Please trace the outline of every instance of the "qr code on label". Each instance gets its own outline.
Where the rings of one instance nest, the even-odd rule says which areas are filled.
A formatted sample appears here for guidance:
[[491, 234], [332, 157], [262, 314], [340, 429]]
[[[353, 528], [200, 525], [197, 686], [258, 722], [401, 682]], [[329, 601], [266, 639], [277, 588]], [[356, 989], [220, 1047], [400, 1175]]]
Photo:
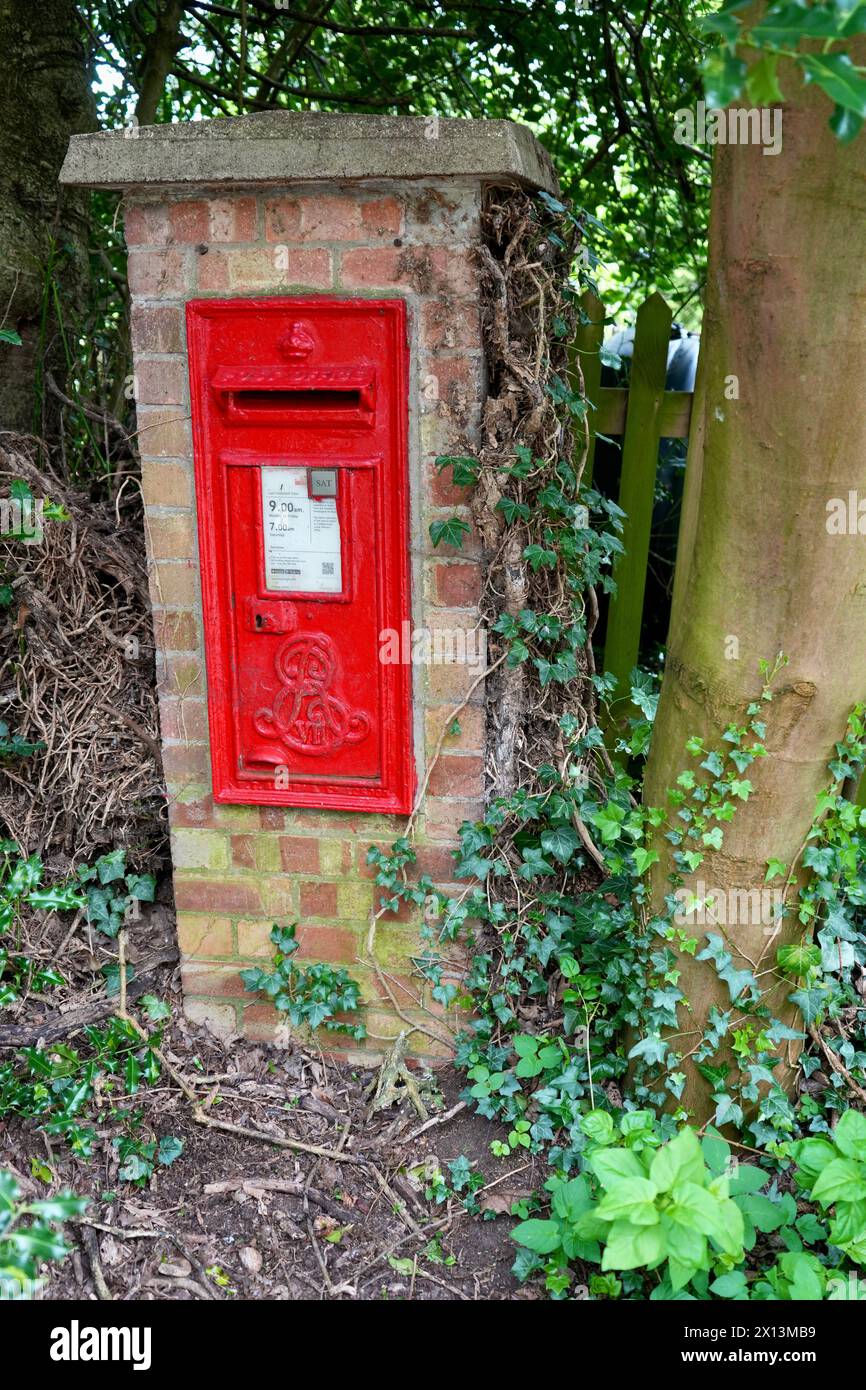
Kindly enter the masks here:
[[332, 576], [334, 573], [334, 566], [333, 562], [322, 562], [322, 572], [323, 576]]

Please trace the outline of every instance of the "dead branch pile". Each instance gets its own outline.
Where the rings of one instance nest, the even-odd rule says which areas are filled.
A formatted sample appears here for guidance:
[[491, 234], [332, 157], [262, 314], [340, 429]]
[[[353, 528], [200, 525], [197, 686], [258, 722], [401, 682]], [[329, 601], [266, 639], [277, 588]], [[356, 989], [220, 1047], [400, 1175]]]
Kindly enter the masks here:
[[0, 582], [12, 587], [12, 604], [0, 610], [0, 716], [13, 733], [46, 747], [31, 757], [5, 757], [0, 765], [0, 826], [25, 852], [83, 860], [117, 846], [126, 846], [137, 865], [155, 859], [164, 840], [164, 798], [159, 750], [153, 650], [139, 485], [133, 476], [126, 477], [113, 499], [92, 500], [93, 488], [69, 483], [53, 471], [47, 453], [38, 441], [0, 431], [0, 495], [7, 496], [14, 479], [24, 479], [35, 496], [62, 504], [71, 519], [45, 521], [41, 544], [0, 537]]
[[[526, 546], [545, 542], [545, 511], [538, 494], [559, 478], [563, 459], [579, 477], [586, 451], [586, 424], [576, 452], [569, 413], [549, 387], [557, 380], [579, 390], [583, 382], [571, 379], [568, 346], [576, 332], [573, 296], [567, 294], [569, 268], [577, 249], [574, 230], [569, 244], [546, 233], [538, 203], [520, 190], [491, 193], [484, 211], [482, 259], [484, 300], [483, 324], [489, 388], [482, 424], [481, 473], [472, 500], [473, 514], [488, 557], [485, 615], [489, 630], [502, 613], [514, 618], [527, 608], [572, 625], [576, 619], [575, 603], [595, 606], [592, 589], [580, 598], [562, 565], [534, 570], [524, 557]], [[577, 680], [542, 684], [532, 662], [500, 666], [488, 683], [488, 786], [492, 797], [509, 797], [521, 786], [537, 791], [537, 770], [542, 764], [560, 763], [563, 755], [560, 721], [566, 712], [576, 717], [578, 733], [594, 721], [594, 694], [587, 678], [594, 671], [589, 641], [578, 653]], [[520, 447], [529, 450], [535, 465], [529, 475], [516, 480], [502, 471], [516, 462]], [[504, 496], [528, 508], [527, 520], [507, 524], [499, 503]]]

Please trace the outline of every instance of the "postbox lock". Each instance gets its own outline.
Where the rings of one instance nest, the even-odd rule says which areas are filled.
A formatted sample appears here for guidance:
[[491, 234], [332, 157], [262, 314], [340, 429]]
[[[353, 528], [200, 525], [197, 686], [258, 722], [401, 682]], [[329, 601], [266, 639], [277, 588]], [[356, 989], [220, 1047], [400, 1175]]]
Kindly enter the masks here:
[[256, 596], [247, 596], [245, 603], [247, 629], [253, 632], [268, 634], [283, 634], [293, 632], [297, 626], [297, 612], [294, 604], [290, 601], [261, 599]]

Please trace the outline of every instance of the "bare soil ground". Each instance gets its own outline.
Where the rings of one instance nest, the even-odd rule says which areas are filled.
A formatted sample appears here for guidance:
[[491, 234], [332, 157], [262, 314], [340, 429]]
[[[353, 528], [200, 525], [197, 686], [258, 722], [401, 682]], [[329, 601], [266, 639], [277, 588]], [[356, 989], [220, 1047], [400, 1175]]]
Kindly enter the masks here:
[[[169, 1076], [124, 1103], [142, 1112], [141, 1131], [147, 1137], [175, 1136], [183, 1141], [183, 1154], [141, 1188], [118, 1177], [119, 1160], [111, 1142], [119, 1127], [106, 1102], [96, 1152], [85, 1162], [27, 1122], [0, 1122], [0, 1160], [31, 1198], [66, 1188], [91, 1198], [85, 1223], [69, 1228], [76, 1248], [66, 1261], [52, 1270], [44, 1296], [49, 1299], [184, 1300], [196, 1299], [293, 1300], [338, 1299], [493, 1300], [535, 1297], [533, 1289], [521, 1289], [511, 1275], [510, 1203], [533, 1190], [532, 1159], [518, 1151], [505, 1160], [492, 1157], [489, 1146], [502, 1130], [459, 1105], [460, 1077], [447, 1065], [425, 1079], [424, 1097], [433, 1123], [425, 1126], [408, 1100], [371, 1116], [365, 1091], [376, 1076], [294, 1046], [284, 1049], [239, 1043], [226, 1045], [176, 1014], [163, 1042], [167, 1059], [194, 1089], [211, 1121], [259, 1133], [260, 1139], [197, 1123], [191, 1103]], [[429, 1196], [429, 1174], [463, 1155], [485, 1178], [480, 1215], [469, 1215], [455, 1197], [439, 1202]], [[268, 1144], [268, 1135], [331, 1152], [323, 1155]]]

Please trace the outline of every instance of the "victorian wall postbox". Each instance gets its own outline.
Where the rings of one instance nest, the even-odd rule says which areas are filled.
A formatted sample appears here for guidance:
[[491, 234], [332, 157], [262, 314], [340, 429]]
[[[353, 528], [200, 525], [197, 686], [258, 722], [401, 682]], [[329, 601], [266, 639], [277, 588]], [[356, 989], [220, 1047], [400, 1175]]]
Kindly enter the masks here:
[[216, 801], [392, 812], [410, 812], [414, 790], [410, 668], [380, 662], [380, 634], [409, 620], [407, 404], [408, 355], [404, 301], [298, 297], [192, 301], [186, 307], [213, 784]]

